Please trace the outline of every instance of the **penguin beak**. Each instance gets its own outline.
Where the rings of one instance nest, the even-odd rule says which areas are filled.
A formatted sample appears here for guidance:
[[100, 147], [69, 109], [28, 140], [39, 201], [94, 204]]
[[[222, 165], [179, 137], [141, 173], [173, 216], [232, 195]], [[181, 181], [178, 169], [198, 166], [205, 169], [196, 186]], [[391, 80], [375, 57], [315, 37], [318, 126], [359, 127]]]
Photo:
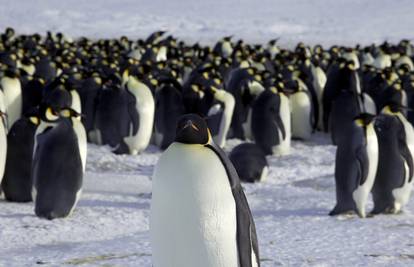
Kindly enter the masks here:
[[189, 127], [193, 128], [194, 130], [199, 131], [199, 128], [195, 126], [191, 120], [188, 120], [184, 126], [183, 126], [182, 130], [183, 130]]

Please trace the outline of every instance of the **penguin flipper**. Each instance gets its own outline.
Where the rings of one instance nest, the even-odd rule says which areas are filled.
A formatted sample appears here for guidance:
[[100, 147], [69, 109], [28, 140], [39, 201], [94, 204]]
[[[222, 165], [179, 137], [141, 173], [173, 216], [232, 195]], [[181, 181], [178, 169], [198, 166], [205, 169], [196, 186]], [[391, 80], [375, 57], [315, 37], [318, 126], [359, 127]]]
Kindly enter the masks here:
[[[139, 127], [139, 115], [136, 109], [136, 101], [134, 96], [128, 91], [128, 112], [130, 119], [131, 123], [129, 124], [129, 128], [128, 132], [129, 134], [132, 132], [132, 134], [131, 135], [136, 135], [138, 131]], [[132, 129], [132, 130], [131, 132], [131, 127]]]
[[403, 129], [401, 129], [398, 138], [398, 144], [401, 156], [403, 157], [405, 162], [408, 166], [409, 170], [409, 178], [408, 182], [411, 182], [413, 178], [413, 167], [414, 169], [413, 162], [413, 158], [405, 140], [405, 134]]
[[220, 124], [223, 116], [224, 114], [223, 110], [219, 110], [214, 114], [208, 115], [208, 117], [206, 119], [207, 124], [209, 128], [211, 131], [212, 136], [216, 136], [219, 132], [220, 128]]
[[368, 176], [369, 168], [369, 161], [368, 156], [365, 145], [363, 145], [358, 148], [356, 152], [356, 159], [358, 171], [358, 175], [357, 180], [359, 181], [358, 186], [363, 185], [366, 181]]
[[252, 261], [254, 260], [251, 254], [254, 254], [257, 262], [257, 266], [260, 267], [259, 255], [259, 251], [256, 230], [252, 215], [245, 195], [236, 170], [230, 160], [222, 149], [212, 142], [206, 145], [206, 146], [214, 151], [221, 161], [222, 162], [227, 174], [235, 201], [236, 205], [237, 227], [237, 241], [239, 260], [239, 267], [250, 267], [254, 266]]
[[275, 118], [277, 124], [282, 134], [282, 139], [283, 141], [286, 137], [286, 133], [284, 125], [282, 120], [279, 114], [277, 114]]

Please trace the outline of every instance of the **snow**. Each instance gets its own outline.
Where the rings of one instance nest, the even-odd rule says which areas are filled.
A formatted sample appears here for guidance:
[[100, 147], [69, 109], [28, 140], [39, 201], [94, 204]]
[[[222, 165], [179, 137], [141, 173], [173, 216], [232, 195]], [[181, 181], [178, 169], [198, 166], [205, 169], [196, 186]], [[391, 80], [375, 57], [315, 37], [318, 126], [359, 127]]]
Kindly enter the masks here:
[[177, 0], [173, 1], [157, 0], [131, 0], [113, 1], [109, 0], [87, 1], [74, 0], [60, 1], [47, 0], [39, 1], [17, 1], [0, 0], [0, 27], [13, 26], [21, 33], [60, 31], [75, 37], [84, 36], [99, 38], [118, 37], [125, 35], [136, 38], [146, 36], [154, 31], [163, 29], [185, 40], [211, 43], [224, 36], [231, 35], [252, 42], [262, 42], [281, 36], [280, 44], [293, 45], [300, 41], [312, 44], [321, 43], [328, 45], [381, 42], [386, 39], [395, 42], [403, 38], [413, 38], [412, 25], [412, 12], [414, 8], [414, 2], [410, 0], [389, 1], [389, 0], [265, 0], [258, 1], [244, 0], [212, 0], [208, 1], [194, 0]]
[[[61, 31], [74, 37], [85, 36], [95, 38], [127, 36], [143, 38], [155, 30], [164, 29], [184, 40], [211, 43], [223, 36], [230, 35], [252, 42], [265, 42], [272, 38], [281, 37], [281, 45], [292, 46], [301, 40], [309, 44], [321, 43], [325, 45], [381, 42], [387, 40], [396, 42], [403, 38], [413, 38], [412, 29], [414, 1], [363, 0], [272, 0], [252, 1], [247, 0], [207, 1], [188, 0], [174, 1], [155, 0], [97, 1], [14, 1], [0, 0], [0, 28], [12, 26], [20, 33]], [[245, 184], [244, 188], [256, 222], [262, 266], [414, 266], [414, 202], [410, 201], [403, 214], [390, 216], [381, 215], [365, 219], [342, 216], [333, 218], [327, 215], [335, 203], [334, 166], [335, 147], [330, 145], [329, 136], [318, 133], [309, 142], [293, 141], [291, 154], [281, 157], [268, 157], [270, 167], [268, 180], [259, 184]], [[89, 145], [84, 192], [76, 210], [70, 218], [48, 221], [35, 217], [33, 203], [19, 204], [0, 201], [0, 266], [33, 266], [37, 264], [48, 266], [76, 265], [87, 266], [151, 266], [151, 250], [148, 233], [149, 211], [151, 196], [151, 177], [154, 165], [161, 153], [156, 147], [150, 146], [143, 154], [136, 156], [116, 156], [108, 148]], [[229, 140], [226, 151], [238, 144], [239, 140]], [[368, 211], [373, 206], [370, 201]]]

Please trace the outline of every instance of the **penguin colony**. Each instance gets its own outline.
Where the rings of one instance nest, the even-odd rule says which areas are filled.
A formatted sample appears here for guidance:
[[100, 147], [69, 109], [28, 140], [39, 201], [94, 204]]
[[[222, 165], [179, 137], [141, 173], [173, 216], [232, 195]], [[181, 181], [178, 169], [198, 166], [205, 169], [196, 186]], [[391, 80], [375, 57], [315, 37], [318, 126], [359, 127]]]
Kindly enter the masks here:
[[[17, 35], [11, 27], [1, 34], [0, 47], [0, 180], [5, 200], [20, 202], [34, 201], [36, 216], [51, 219], [68, 216], [72, 213], [81, 195], [83, 177], [85, 170], [87, 142], [111, 146], [113, 153], [138, 155], [151, 143], [172, 154], [184, 149], [181, 143], [202, 146], [211, 146], [221, 165], [213, 170], [231, 181], [233, 198], [246, 199], [238, 181], [255, 182], [265, 179], [268, 169], [266, 155], [289, 155], [291, 138], [308, 140], [315, 131], [329, 132], [333, 143], [337, 146], [335, 173], [337, 203], [330, 215], [356, 212], [361, 218], [366, 216], [365, 205], [371, 192], [375, 203], [371, 214], [400, 212], [409, 199], [413, 183], [414, 121], [414, 81], [413, 46], [406, 39], [395, 45], [385, 42], [380, 45], [348, 47], [332, 46], [328, 50], [319, 45], [312, 47], [300, 43], [292, 50], [280, 48], [275, 39], [264, 45], [249, 45], [242, 40], [234, 41], [227, 36], [211, 47], [198, 44], [189, 45], [161, 31], [151, 34], [147, 39], [131, 40], [124, 36], [118, 39], [91, 40], [84, 37], [74, 40], [60, 33]], [[246, 201], [244, 219], [250, 226], [249, 247], [252, 257], [248, 259], [231, 259], [236, 262], [249, 262], [250, 267], [258, 258], [254, 226]], [[231, 152], [228, 159], [221, 149], [229, 138], [236, 138], [246, 141]], [[182, 136], [176, 125], [205, 131]], [[192, 114], [192, 125], [182, 124], [184, 114]], [[155, 173], [156, 177], [168, 172], [164, 162]], [[237, 216], [228, 219], [238, 221], [240, 207], [237, 203], [233, 208]], [[207, 140], [194, 138], [202, 133]], [[233, 250], [232, 245], [227, 244], [227, 251]], [[212, 158], [211, 152], [201, 152]]]

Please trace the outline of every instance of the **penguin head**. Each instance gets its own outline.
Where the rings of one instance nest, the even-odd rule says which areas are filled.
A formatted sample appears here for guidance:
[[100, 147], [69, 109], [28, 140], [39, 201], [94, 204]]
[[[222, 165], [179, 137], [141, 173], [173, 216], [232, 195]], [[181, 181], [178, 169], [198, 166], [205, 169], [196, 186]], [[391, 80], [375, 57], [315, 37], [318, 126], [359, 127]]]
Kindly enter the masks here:
[[59, 115], [64, 118], [75, 118], [80, 120], [80, 119], [82, 116], [83, 115], [79, 113], [73, 109], [68, 107], [67, 107], [60, 109]]
[[354, 123], [358, 126], [364, 128], [374, 121], [374, 120], [376, 117], [377, 116], [367, 113], [363, 113], [354, 118]]
[[187, 144], [205, 144], [209, 143], [210, 139], [210, 133], [207, 124], [204, 119], [199, 116], [195, 114], [185, 114], [178, 119], [175, 142]]

